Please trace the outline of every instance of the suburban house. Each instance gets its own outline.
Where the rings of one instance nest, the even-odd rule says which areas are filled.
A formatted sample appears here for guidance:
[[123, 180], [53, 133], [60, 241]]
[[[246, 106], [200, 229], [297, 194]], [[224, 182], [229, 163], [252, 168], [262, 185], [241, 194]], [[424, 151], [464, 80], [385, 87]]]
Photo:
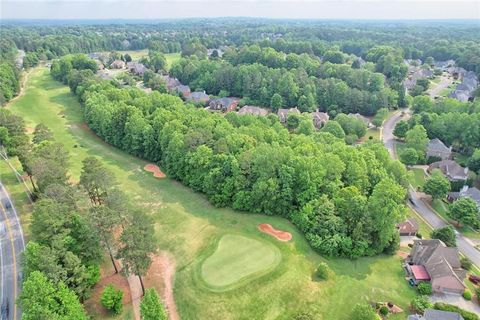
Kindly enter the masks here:
[[454, 98], [460, 101], [465, 102], [470, 101], [473, 96], [473, 93], [477, 88], [479, 84], [478, 78], [474, 72], [468, 70], [468, 72], [464, 70], [463, 74], [462, 83], [458, 84], [454, 91], [451, 93], [450, 97]]
[[167, 88], [168, 91], [172, 91], [175, 88], [181, 85], [182, 85], [178, 79], [171, 77], [168, 75], [161, 75], [161, 78], [165, 81]]
[[405, 221], [400, 223], [396, 225], [397, 230], [398, 229], [400, 237], [401, 236], [414, 236], [418, 233], [419, 227], [418, 223], [415, 219], [411, 218]]
[[405, 79], [403, 83], [405, 88], [409, 90], [411, 90], [416, 84], [418, 79], [425, 79], [430, 78], [434, 75], [432, 70], [419, 67], [411, 67], [413, 68], [409, 68], [410, 72], [410, 74], [407, 79]]
[[127, 65], [127, 69], [133, 74], [139, 76], [143, 76], [143, 75], [148, 69], [142, 63], [136, 62], [128, 62]]
[[464, 320], [464, 319], [459, 313], [455, 312], [445, 311], [430, 309], [426, 309], [423, 316], [419, 315], [412, 315], [408, 316], [407, 320]]
[[475, 201], [479, 210], [480, 210], [480, 190], [475, 187], [470, 187], [466, 185], [458, 192], [450, 192], [448, 195], [448, 200], [453, 202], [454, 201], [460, 198], [467, 197], [468, 197]]
[[358, 113], [352, 114], [354, 113], [349, 113], [348, 115], [349, 117], [353, 117], [363, 122], [364, 122], [367, 127], [370, 127], [371, 125], [370, 119]]
[[313, 125], [314, 123], [315, 128], [320, 129], [327, 123], [329, 119], [329, 115], [326, 113], [317, 111], [312, 113]]
[[242, 107], [237, 113], [237, 114], [242, 115], [246, 115], [248, 114], [258, 116], [265, 116], [268, 114], [268, 110], [255, 106], [250, 106], [249, 105]]
[[197, 92], [192, 92], [186, 99], [191, 102], [195, 103], [199, 103], [206, 104], [210, 99], [210, 98], [206, 93], [205, 91], [195, 91]]
[[174, 86], [174, 90], [178, 92], [177, 93], [181, 94], [182, 97], [185, 98], [185, 99], [189, 97], [191, 93], [190, 87], [186, 85], [179, 85], [175, 87]]
[[443, 160], [436, 162], [432, 163], [428, 168], [428, 172], [432, 172], [432, 170], [437, 169], [441, 170], [443, 174], [447, 177], [449, 181], [453, 182], [458, 181], [466, 181], [468, 178], [469, 169], [461, 167], [459, 164], [452, 160]]
[[411, 252], [405, 261], [405, 268], [409, 277], [417, 283], [423, 281], [429, 281], [432, 286], [432, 291], [436, 293], [445, 293], [462, 294], [466, 287], [463, 282], [467, 271], [462, 269], [457, 248], [448, 247], [441, 241], [436, 238], [431, 240], [414, 240], [414, 244]]
[[286, 123], [288, 115], [291, 114], [300, 114], [300, 111], [299, 111], [296, 106], [295, 108], [285, 109], [278, 109], [277, 114], [281, 123]]
[[214, 99], [210, 100], [208, 107], [208, 109], [214, 111], [229, 112], [235, 110], [238, 104], [239, 100], [238, 98], [234, 98], [224, 97], [225, 98]]
[[446, 160], [450, 158], [452, 153], [451, 148], [447, 147], [446, 146], [442, 141], [437, 138], [430, 140], [428, 143], [426, 152], [427, 158], [432, 157], [440, 158], [442, 160]]
[[434, 63], [434, 67], [443, 71], [447, 71], [448, 68], [453, 66], [455, 65], [455, 61], [453, 60], [447, 60], [445, 61], [437, 61]]
[[117, 60], [113, 61], [110, 65], [110, 68], [117, 69], [124, 69], [125, 67], [125, 62], [121, 60]]

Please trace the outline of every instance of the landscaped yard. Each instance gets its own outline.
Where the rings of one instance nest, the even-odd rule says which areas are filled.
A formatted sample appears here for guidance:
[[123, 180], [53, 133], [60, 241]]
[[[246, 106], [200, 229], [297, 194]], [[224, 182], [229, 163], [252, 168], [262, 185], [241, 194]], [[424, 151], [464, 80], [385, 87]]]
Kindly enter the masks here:
[[[84, 125], [81, 106], [66, 86], [52, 80], [47, 69], [39, 68], [31, 73], [24, 96], [15, 101], [9, 109], [25, 118], [30, 129], [41, 121], [52, 130], [57, 141], [63, 143], [70, 153], [72, 181], [78, 181], [82, 159], [92, 155], [100, 158], [115, 175], [123, 189], [141, 209], [154, 216], [157, 243], [160, 250], [167, 250], [175, 257], [176, 271], [174, 291], [177, 306], [181, 319], [289, 319], [301, 312], [309, 312], [323, 319], [346, 319], [354, 303], [367, 301], [393, 301], [407, 311], [409, 303], [416, 293], [405, 281], [399, 256], [380, 256], [353, 260], [324, 258], [312, 251], [302, 234], [287, 220], [277, 217], [237, 212], [227, 208], [216, 208], [210, 205], [204, 196], [193, 192], [176, 181], [169, 179], [157, 179], [142, 169], [147, 162], [129, 155], [104, 143]], [[210, 290], [198, 273], [207, 258], [215, 252], [219, 240], [226, 234], [233, 234], [261, 241], [279, 252], [281, 259], [272, 271], [229, 291], [220, 293]], [[292, 233], [293, 239], [288, 242], [281, 242], [270, 236], [259, 231], [257, 227], [259, 223], [268, 223], [278, 229]], [[325, 260], [335, 274], [328, 280], [321, 282], [312, 280], [317, 264]], [[405, 313], [388, 319], [406, 319]], [[128, 305], [123, 318], [128, 319], [130, 313]]]
[[412, 168], [409, 172], [409, 181], [412, 186], [417, 190], [423, 188], [423, 187], [425, 183], [425, 173], [423, 169], [419, 168]]

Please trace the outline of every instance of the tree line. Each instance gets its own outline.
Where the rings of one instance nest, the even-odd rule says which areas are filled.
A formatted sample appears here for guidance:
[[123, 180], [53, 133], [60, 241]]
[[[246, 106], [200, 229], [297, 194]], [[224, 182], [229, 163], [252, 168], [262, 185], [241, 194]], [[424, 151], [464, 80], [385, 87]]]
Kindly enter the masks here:
[[25, 132], [25, 124], [22, 118], [14, 115], [7, 109], [0, 109], [0, 145], [6, 148], [8, 155], [18, 157], [33, 189], [35, 202], [29, 227], [30, 240], [26, 246], [22, 261], [24, 278], [23, 289], [18, 302], [22, 308], [24, 319], [89, 319], [80, 303], [89, 298], [93, 286], [98, 282], [100, 275], [99, 265], [103, 261], [104, 251], [108, 254], [116, 274], [120, 271], [117, 259], [122, 260], [123, 272], [138, 275], [143, 290], [144, 286], [142, 279], [151, 264], [151, 254], [156, 253], [153, 224], [151, 218], [132, 205], [127, 196], [120, 189], [114, 175], [95, 157], [88, 157], [83, 160], [79, 183], [73, 183], [69, 174], [70, 162], [69, 153], [62, 144], [56, 141], [51, 131], [43, 124], [36, 125], [31, 141]]
[[187, 106], [177, 97], [156, 92], [149, 95], [135, 88], [117, 88], [108, 81], [90, 77], [77, 86], [76, 93], [83, 105], [85, 119], [91, 129], [107, 142], [132, 154], [158, 163], [168, 175], [205, 194], [215, 206], [229, 206], [237, 210], [283, 216], [290, 219], [304, 232], [312, 247], [324, 255], [356, 257], [394, 251], [399, 240], [394, 224], [403, 218], [406, 180], [406, 169], [397, 161], [391, 160], [385, 148], [379, 143], [371, 142], [358, 147], [349, 146], [341, 139], [326, 131], [291, 134], [274, 115], [266, 117], [240, 116], [232, 112], [224, 116]]

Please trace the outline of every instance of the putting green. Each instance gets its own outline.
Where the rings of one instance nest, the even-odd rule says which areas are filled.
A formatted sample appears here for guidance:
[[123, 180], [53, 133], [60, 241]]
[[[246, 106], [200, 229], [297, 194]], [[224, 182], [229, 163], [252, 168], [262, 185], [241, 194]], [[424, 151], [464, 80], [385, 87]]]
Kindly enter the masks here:
[[267, 242], [258, 240], [243, 236], [230, 234], [222, 237], [215, 252], [205, 260], [201, 268], [201, 275], [205, 282], [210, 286], [218, 290], [226, 290], [230, 289], [241, 280], [251, 279], [273, 269], [281, 261], [281, 254], [277, 247]]

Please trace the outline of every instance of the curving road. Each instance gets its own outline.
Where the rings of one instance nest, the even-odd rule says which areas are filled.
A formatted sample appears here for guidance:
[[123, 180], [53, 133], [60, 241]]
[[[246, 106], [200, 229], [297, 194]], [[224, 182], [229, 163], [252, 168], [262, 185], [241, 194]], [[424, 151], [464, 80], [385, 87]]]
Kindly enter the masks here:
[[[449, 225], [441, 218], [423, 201], [418, 193], [411, 187], [408, 192], [411, 203], [410, 207], [414, 210], [435, 229]], [[392, 158], [396, 159], [397, 157], [395, 149], [395, 139], [393, 132], [396, 123], [402, 120], [408, 119], [410, 116], [408, 112], [403, 113], [401, 112], [396, 112], [392, 117], [385, 121], [382, 132], [382, 139]], [[475, 247], [472, 241], [458, 233], [457, 233], [456, 238], [457, 242], [457, 246], [460, 252], [467, 257], [478, 267], [480, 267], [480, 252]]]
[[19, 295], [21, 288], [21, 255], [25, 247], [25, 245], [22, 228], [16, 211], [9, 195], [3, 184], [0, 181], [0, 306], [4, 308], [8, 305], [8, 320], [21, 320], [21, 311], [15, 302]]

